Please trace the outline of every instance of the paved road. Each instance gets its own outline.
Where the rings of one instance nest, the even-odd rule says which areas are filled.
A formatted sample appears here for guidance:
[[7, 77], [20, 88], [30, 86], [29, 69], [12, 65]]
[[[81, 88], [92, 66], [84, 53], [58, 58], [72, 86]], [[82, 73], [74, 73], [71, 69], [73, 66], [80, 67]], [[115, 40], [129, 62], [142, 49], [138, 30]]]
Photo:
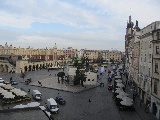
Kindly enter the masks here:
[[[60, 106], [60, 110], [58, 114], [54, 114], [53, 116], [54, 116], [56, 120], [142, 120], [141, 116], [135, 112], [128, 112], [120, 111], [118, 110], [112, 97], [112, 92], [107, 89], [108, 84], [109, 84], [106, 78], [107, 78], [107, 73], [104, 73], [102, 78], [102, 82], [104, 82], [106, 86], [102, 87], [99, 87], [85, 91], [77, 93], [73, 93], [69, 92], [61, 91], [33, 86], [25, 85], [22, 78], [21, 78], [16, 74], [13, 75], [13, 79], [17, 80], [19, 83], [17, 87], [21, 87], [28, 91], [28, 89], [37, 89], [41, 92], [43, 96], [42, 99], [41, 104], [44, 105], [44, 101], [45, 103], [47, 98], [55, 98], [58, 94], [59, 93], [67, 102], [65, 106]], [[27, 74], [27, 78], [31, 77], [33, 82], [34, 81], [41, 80], [45, 78], [50, 77], [52, 77], [48, 75], [50, 74], [54, 75], [59, 72], [55, 71], [52, 71], [48, 72], [47, 70], [43, 70], [39, 71], [31, 72]], [[0, 75], [0, 77], [5, 78], [3, 79], [9, 80], [9, 79], [11, 75], [5, 74], [7, 75]], [[9, 114], [2, 115], [5, 117], [5, 115], [9, 116], [11, 114], [7, 113]], [[88, 102], [90, 98], [91, 102]], [[1, 119], [3, 120], [3, 118], [0, 118]], [[4, 113], [0, 113], [1, 114], [3, 114]]]

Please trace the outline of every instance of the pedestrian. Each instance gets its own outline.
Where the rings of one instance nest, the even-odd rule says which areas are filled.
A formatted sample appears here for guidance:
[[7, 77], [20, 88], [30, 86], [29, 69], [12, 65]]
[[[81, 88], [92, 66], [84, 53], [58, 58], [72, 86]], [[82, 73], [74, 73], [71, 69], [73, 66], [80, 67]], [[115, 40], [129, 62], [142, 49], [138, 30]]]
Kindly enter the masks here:
[[104, 88], [104, 83], [102, 83], [102, 84]]
[[91, 102], [90, 98], [89, 101], [90, 102]]
[[30, 93], [30, 89], [29, 88], [28, 93]]
[[100, 88], [102, 86], [102, 82], [100, 82]]
[[148, 103], [145, 108], [145, 112], [148, 113], [150, 110], [150, 104]]
[[10, 83], [12, 81], [12, 77], [10, 77]]
[[42, 86], [42, 84], [39, 80], [38, 83], [38, 84]]
[[133, 103], [135, 100], [135, 94], [133, 94]]

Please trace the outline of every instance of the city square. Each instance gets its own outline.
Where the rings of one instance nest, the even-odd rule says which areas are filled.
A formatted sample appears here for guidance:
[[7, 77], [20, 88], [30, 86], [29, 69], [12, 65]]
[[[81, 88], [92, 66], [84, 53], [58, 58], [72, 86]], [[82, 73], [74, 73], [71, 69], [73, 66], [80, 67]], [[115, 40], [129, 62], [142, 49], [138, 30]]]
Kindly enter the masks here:
[[[46, 99], [51, 98], [56, 98], [56, 96], [61, 95], [66, 101], [66, 105], [63, 106], [59, 105], [60, 109], [59, 113], [57, 114], [53, 114], [53, 117], [58, 120], [88, 120], [88, 119], [93, 120], [103, 120], [107, 118], [110, 120], [118, 120], [116, 119], [123, 120], [139, 120], [143, 117], [145, 117], [145, 120], [149, 120], [154, 117], [150, 114], [149, 113], [145, 113], [144, 108], [144, 106], [139, 106], [139, 99], [137, 98], [135, 105], [137, 108], [135, 107], [136, 111], [119, 111], [115, 104], [113, 97], [113, 93], [112, 92], [108, 90], [108, 85], [112, 83], [108, 83], [107, 78], [107, 73], [104, 72], [100, 81], [104, 82], [104, 87], [102, 87], [98, 86], [87, 90], [76, 92], [78, 90], [76, 88], [75, 91], [70, 91], [64, 90], [62, 89], [64, 88], [59, 86], [59, 90], [55, 88], [48, 88], [44, 85], [42, 84], [42, 86], [36, 85], [34, 87], [32, 83], [29, 83], [32, 85], [26, 85], [23, 79], [17, 74], [7, 74], [1, 75], [4, 79], [9, 81], [9, 78], [12, 76], [18, 83], [17, 88], [23, 88], [27, 93], [30, 88], [30, 92], [34, 89], [35, 89], [39, 90], [42, 94], [42, 99], [43, 100], [39, 101], [41, 105], [45, 106]], [[63, 85], [60, 83], [58, 83], [57, 79], [54, 75], [58, 72], [57, 70], [53, 70], [48, 72], [46, 69], [42, 69], [42, 70], [30, 72], [28, 73], [27, 74], [25, 79], [30, 78], [32, 78], [32, 82], [35, 83], [37, 81], [41, 80], [46, 82], [46, 78], [54, 80], [53, 84], [57, 83]], [[8, 112], [8, 114], [1, 112], [0, 114], [0, 118], [6, 119], [6, 120], [14, 116]], [[16, 105], [14, 104], [15, 105], [10, 105], [1, 106], [1, 110], [6, 109], [8, 109], [8, 106], [12, 109], [12, 107]], [[36, 101], [32, 98], [31, 93], [28, 93], [32, 100], [30, 101]], [[37, 114], [41, 114], [43, 113], [39, 113], [39, 110], [37, 110]], [[31, 118], [27, 118], [30, 119], [37, 119], [33, 117]], [[22, 110], [18, 112], [24, 112], [23, 108]], [[20, 118], [16, 117], [18, 120], [22, 118]], [[91, 102], [88, 102], [90, 98]], [[36, 110], [34, 110], [35, 112], [34, 113], [36, 114]], [[141, 112], [143, 116], [140, 115]], [[46, 115], [43, 112], [44, 116]], [[28, 113], [29, 115], [32, 113]], [[51, 84], [50, 81], [49, 84]]]
[[0, 3], [0, 120], [160, 120], [160, 21], [159, 8], [160, 4], [159, 0], [136, 0], [132, 1], [122, 0], [56, 0], [1, 0]]

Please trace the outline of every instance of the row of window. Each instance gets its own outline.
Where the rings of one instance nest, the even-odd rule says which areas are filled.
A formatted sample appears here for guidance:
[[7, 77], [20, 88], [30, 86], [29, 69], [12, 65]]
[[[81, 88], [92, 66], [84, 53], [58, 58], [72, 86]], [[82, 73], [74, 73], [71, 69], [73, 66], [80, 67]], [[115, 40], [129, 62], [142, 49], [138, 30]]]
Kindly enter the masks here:
[[[144, 67], [140, 66], [140, 72], [141, 74], [143, 69], [143, 74], [147, 75], [147, 73], [150, 78], [151, 75], [151, 68], [148, 68], [148, 74], [146, 71], [146, 66], [142, 66]], [[154, 71], [155, 73], [159, 73], [158, 68], [159, 67], [157, 62], [156, 64], [155, 62], [155, 67]]]
[[[149, 54], [149, 63], [151, 63], [151, 62], [152, 58], [151, 60], [152, 56], [153, 55]], [[148, 55], [144, 54], [144, 62], [146, 62], [147, 56]], [[142, 59], [143, 57], [141, 53], [141, 55], [141, 61], [142, 63]]]

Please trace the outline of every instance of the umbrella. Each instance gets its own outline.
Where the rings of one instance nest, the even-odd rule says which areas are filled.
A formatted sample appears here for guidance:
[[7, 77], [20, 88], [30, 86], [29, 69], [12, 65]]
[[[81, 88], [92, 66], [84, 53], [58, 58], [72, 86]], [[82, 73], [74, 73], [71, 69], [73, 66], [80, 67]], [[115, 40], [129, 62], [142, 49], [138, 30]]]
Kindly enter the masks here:
[[8, 89], [9, 90], [14, 89], [14, 87], [10, 85], [6, 85], [2, 86], [4, 89]]
[[123, 92], [123, 90], [122, 89], [118, 89], [114, 92], [117, 93]]
[[121, 79], [121, 76], [115, 76], [115, 79]]
[[17, 105], [14, 107], [12, 108], [25, 108], [29, 106], [25, 105], [19, 104], [21, 105]]
[[116, 83], [118, 84], [116, 86], [120, 87], [124, 87], [124, 84], [120, 83]]
[[3, 89], [1, 90], [0, 91], [1, 94], [7, 92], [9, 91]]
[[115, 97], [122, 99], [128, 95], [129, 94], [125, 94], [125, 92], [121, 91], [124, 92], [120, 94]]
[[131, 106], [133, 103], [130, 101], [121, 101], [120, 103], [125, 106]]
[[116, 83], [122, 83], [122, 81], [123, 80], [119, 79], [114, 81], [118, 82]]
[[134, 100], [128, 97], [125, 97], [121, 99], [124, 101], [131, 101], [132, 102]]
[[4, 97], [2, 98], [14, 98], [16, 96], [14, 95], [10, 92], [5, 92], [3, 93], [2, 93]]
[[115, 97], [121, 99], [124, 97], [124, 96], [120, 94]]
[[129, 94], [123, 91], [118, 94], [121, 94], [123, 96], [128, 96]]
[[28, 103], [27, 106], [30, 107], [36, 107], [40, 105], [40, 103], [36, 102], [30, 102], [32, 103]]
[[22, 91], [19, 89], [13, 88], [15, 89], [9, 90], [13, 92], [18, 96], [23, 96], [27, 95], [27, 93], [23, 91]]

